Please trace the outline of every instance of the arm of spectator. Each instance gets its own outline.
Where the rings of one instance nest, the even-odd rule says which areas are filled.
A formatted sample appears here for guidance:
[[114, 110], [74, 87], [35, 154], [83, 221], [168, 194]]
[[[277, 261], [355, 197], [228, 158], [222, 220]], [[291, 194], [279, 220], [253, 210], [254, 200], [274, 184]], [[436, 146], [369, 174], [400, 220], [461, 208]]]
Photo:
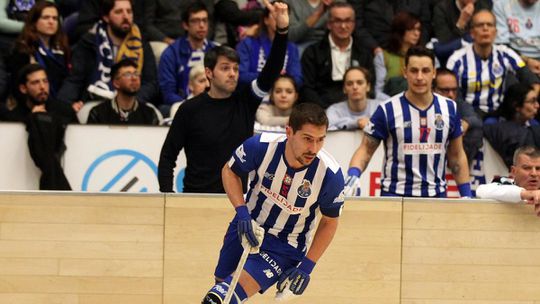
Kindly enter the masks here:
[[150, 45], [147, 41], [143, 41], [143, 51], [144, 55], [143, 61], [143, 65], [141, 77], [141, 87], [137, 95], [137, 100], [144, 102], [148, 102], [156, 104], [160, 104], [157, 100], [158, 93], [157, 84], [157, 71], [154, 54]]
[[370, 49], [375, 51], [376, 48], [378, 48], [378, 43], [367, 30], [365, 26], [365, 18], [364, 14], [365, 8], [365, 4], [366, 0], [349, 0], [348, 2], [352, 5], [355, 11], [356, 15], [355, 32], [354, 32], [356, 36], [362, 45]]
[[162, 147], [158, 164], [158, 179], [160, 190], [160, 192], [173, 192], [174, 170], [179, 152], [185, 145], [186, 135], [189, 131], [186, 120], [186, 118], [190, 115], [185, 113], [185, 107], [180, 107], [174, 118]]
[[[311, 15], [306, 18], [302, 12], [297, 12], [294, 8], [298, 6], [292, 5], [293, 9], [291, 11], [291, 22], [289, 31], [289, 37], [293, 42], [301, 41], [307, 33], [309, 29], [315, 26], [323, 16], [327, 8], [325, 4], [321, 2], [321, 4]], [[298, 0], [291, 0], [296, 1]]]
[[467, 4], [461, 9], [460, 14], [456, 23], [456, 27], [460, 32], [464, 31], [471, 20], [472, 16], [473, 16], [475, 7], [473, 2], [470, 2]]
[[383, 93], [387, 71], [384, 60], [384, 54], [383, 52], [379, 52], [374, 56], [373, 63], [375, 71], [375, 96], [380, 96], [381, 93]]
[[231, 24], [235, 26], [243, 26], [255, 24], [259, 22], [260, 18], [262, 18], [262, 11], [258, 10], [253, 10], [245, 11], [240, 9], [235, 1], [229, 0], [219, 0], [215, 5], [214, 11], [217, 18], [222, 21]]
[[[157, 8], [156, 1], [151, 0], [149, 1], [144, 1], [144, 18], [145, 26], [143, 27], [145, 31], [143, 34], [145, 38], [149, 41], [158, 41], [165, 42], [169, 44], [165, 39], [172, 39], [168, 37], [156, 27], [155, 23]], [[180, 24], [177, 26], [181, 26]]]
[[503, 202], [516, 203], [522, 202], [522, 198], [521, 193], [526, 190], [522, 188], [515, 185], [504, 185], [497, 183], [492, 183], [488, 184], [479, 185], [476, 191], [476, 195], [478, 198], [489, 199], [493, 199], [498, 200]]
[[451, 139], [448, 148], [447, 153], [448, 165], [453, 175], [457, 185], [469, 183], [469, 169], [466, 155], [463, 148], [462, 136], [458, 136], [458, 137]]
[[160, 58], [160, 62], [158, 66], [159, 70], [159, 74], [158, 77], [159, 81], [159, 85], [162, 95], [163, 103], [171, 105], [184, 99], [183, 97], [179, 95], [178, 88], [178, 82], [181, 80], [177, 78], [176, 72], [177, 68], [177, 64], [175, 60], [174, 52], [174, 48], [168, 46], [162, 54]]
[[433, 35], [433, 30], [431, 21], [432, 19], [432, 12], [430, 8], [430, 1], [420, 1], [421, 5], [420, 12], [420, 16], [419, 16], [421, 23], [421, 42], [422, 42], [424, 46], [430, 39]]
[[445, 43], [452, 39], [455, 35], [461, 33], [454, 24], [451, 28], [448, 24], [446, 17], [447, 13], [446, 8], [447, 6], [446, 1], [440, 1], [434, 8], [433, 12], [432, 25], [433, 30], [435, 39], [436, 37], [440, 43]]
[[288, 50], [287, 55], [288, 56], [286, 69], [286, 73], [292, 77], [295, 81], [298, 88], [302, 87], [303, 83], [303, 79], [302, 70], [299, 52], [297, 46], [293, 43], [289, 43], [287, 50]]
[[274, 115], [273, 106], [269, 104], [263, 103], [265, 104], [261, 104], [257, 110], [256, 114], [256, 118], [259, 123], [266, 126], [279, 126], [283, 127], [287, 125], [289, 118], [290, 117], [278, 116]]
[[82, 37], [100, 18], [100, 0], [87, 0], [85, 1], [81, 1], [81, 8], [79, 11], [79, 17], [78, 15], [77, 25], [75, 29], [75, 37]]
[[304, 82], [301, 92], [302, 98], [303, 101], [316, 103], [324, 107], [324, 105], [317, 91], [317, 78], [316, 55], [318, 51], [317, 45], [312, 45], [305, 50], [303, 54], [301, 59], [302, 71]]
[[9, 19], [7, 13], [7, 8], [9, 4], [10, 0], [0, 0], [0, 31], [1, 33], [10, 34], [18, 34], [21, 32], [24, 25], [24, 22], [16, 20]]
[[458, 112], [463, 120], [468, 124], [468, 128], [482, 128], [482, 121], [478, 115], [476, 113], [472, 105], [464, 101], [459, 97], [458, 97], [456, 101], [457, 107]]
[[499, 44], [509, 44], [509, 30], [506, 17], [506, 13], [504, 12], [506, 4], [509, 2], [505, 1], [494, 1], [493, 6], [493, 12], [496, 18], [496, 23], [497, 33], [496, 37], [495, 42]]
[[92, 72], [95, 68], [95, 55], [89, 47], [85, 46], [85, 37], [83, 37], [73, 49], [72, 58], [72, 69], [70, 74], [65, 78], [57, 95], [58, 100], [71, 104], [82, 99], [83, 93], [86, 89], [92, 75]]
[[236, 48], [238, 55], [240, 59], [239, 68], [239, 81], [242, 83], [249, 83], [258, 77], [258, 71], [250, 71], [251, 61], [252, 56], [256, 51], [258, 55], [258, 51], [253, 50], [252, 44], [253, 40], [258, 38], [247, 38], [242, 40], [238, 44]]

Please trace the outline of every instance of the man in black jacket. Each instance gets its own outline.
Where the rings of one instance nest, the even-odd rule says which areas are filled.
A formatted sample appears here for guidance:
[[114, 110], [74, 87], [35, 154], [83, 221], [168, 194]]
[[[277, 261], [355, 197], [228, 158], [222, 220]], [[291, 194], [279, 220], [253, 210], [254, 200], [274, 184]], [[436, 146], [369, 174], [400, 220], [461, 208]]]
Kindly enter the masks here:
[[300, 96], [303, 101], [317, 103], [324, 108], [328, 108], [331, 104], [343, 101], [346, 97], [343, 91], [343, 76], [345, 71], [352, 66], [360, 66], [368, 69], [372, 75], [374, 75], [373, 62], [373, 58], [369, 49], [361, 45], [358, 40], [353, 38], [353, 33], [355, 26], [355, 13], [351, 4], [339, 2], [340, 3], [334, 3], [330, 6], [328, 23], [327, 25], [330, 31], [329, 36], [318, 43], [310, 46], [306, 49], [302, 57], [302, 70], [304, 77], [304, 86]]

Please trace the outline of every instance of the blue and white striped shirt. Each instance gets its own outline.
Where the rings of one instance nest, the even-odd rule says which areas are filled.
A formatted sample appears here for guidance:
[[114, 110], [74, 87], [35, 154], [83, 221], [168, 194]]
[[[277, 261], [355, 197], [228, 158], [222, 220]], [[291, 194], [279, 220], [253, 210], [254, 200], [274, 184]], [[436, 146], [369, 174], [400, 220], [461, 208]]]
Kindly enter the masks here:
[[440, 95], [434, 94], [433, 102], [426, 110], [420, 110], [408, 101], [403, 92], [392, 97], [380, 105], [372, 116], [370, 122], [364, 129], [367, 134], [384, 142], [385, 154], [382, 173], [381, 188], [387, 193], [410, 197], [437, 197], [444, 196], [446, 191], [446, 181], [445, 176], [447, 147], [450, 140], [459, 137], [462, 133], [460, 118], [457, 112], [455, 102]]
[[340, 166], [334, 158], [325, 151], [321, 150], [311, 164], [298, 170], [289, 166], [285, 158], [285, 153], [286, 136], [282, 134], [263, 133], [247, 140], [240, 146], [236, 150], [228, 164], [237, 175], [242, 176], [249, 174], [250, 180], [246, 203], [252, 218], [258, 222], [266, 231], [300, 250], [305, 251], [312, 238], [316, 227], [318, 209], [324, 216], [339, 217], [344, 201], [343, 189], [344, 179]]

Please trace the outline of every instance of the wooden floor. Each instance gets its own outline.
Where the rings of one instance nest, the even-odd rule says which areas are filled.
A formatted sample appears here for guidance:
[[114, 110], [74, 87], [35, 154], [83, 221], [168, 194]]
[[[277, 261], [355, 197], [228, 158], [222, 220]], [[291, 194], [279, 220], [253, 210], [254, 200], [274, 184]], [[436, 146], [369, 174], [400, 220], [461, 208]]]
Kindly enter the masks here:
[[[138, 195], [31, 193], [0, 192], [0, 303], [31, 304], [161, 304], [198, 303], [213, 283], [212, 275], [225, 230], [233, 215], [233, 210], [225, 196]], [[314, 303], [493, 304], [540, 304], [540, 219], [533, 215], [532, 206], [504, 204], [481, 201], [444, 201], [377, 199], [347, 201], [335, 240], [315, 268], [310, 285], [303, 296], [291, 303]], [[257, 295], [248, 303], [273, 303], [274, 286], [265, 295]]]

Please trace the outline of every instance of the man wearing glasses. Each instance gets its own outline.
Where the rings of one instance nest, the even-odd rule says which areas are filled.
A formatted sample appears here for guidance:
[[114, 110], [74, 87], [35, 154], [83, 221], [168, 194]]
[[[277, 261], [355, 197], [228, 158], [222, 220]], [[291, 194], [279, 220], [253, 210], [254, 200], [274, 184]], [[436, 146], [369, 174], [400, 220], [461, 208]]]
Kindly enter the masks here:
[[343, 76], [346, 70], [352, 66], [360, 66], [370, 70], [371, 75], [374, 75], [373, 64], [373, 59], [370, 50], [360, 44], [358, 40], [353, 38], [353, 33], [355, 26], [355, 13], [352, 6], [348, 3], [340, 2], [334, 2], [329, 9], [329, 18], [327, 24], [329, 31], [328, 39], [324, 39], [320, 42], [309, 46], [304, 52], [302, 58], [302, 70], [304, 77], [304, 86], [301, 94], [304, 101], [317, 103], [324, 108], [328, 108], [332, 104], [346, 100], [343, 90]]
[[159, 120], [155, 110], [145, 103], [138, 102], [137, 95], [141, 87], [141, 75], [137, 70], [137, 64], [133, 61], [129, 59], [124, 59], [112, 66], [111, 71], [111, 77], [113, 86], [116, 91], [116, 97], [109, 101], [105, 101], [91, 109], [87, 123], [90, 124], [120, 124], [153, 125], [159, 125]]

